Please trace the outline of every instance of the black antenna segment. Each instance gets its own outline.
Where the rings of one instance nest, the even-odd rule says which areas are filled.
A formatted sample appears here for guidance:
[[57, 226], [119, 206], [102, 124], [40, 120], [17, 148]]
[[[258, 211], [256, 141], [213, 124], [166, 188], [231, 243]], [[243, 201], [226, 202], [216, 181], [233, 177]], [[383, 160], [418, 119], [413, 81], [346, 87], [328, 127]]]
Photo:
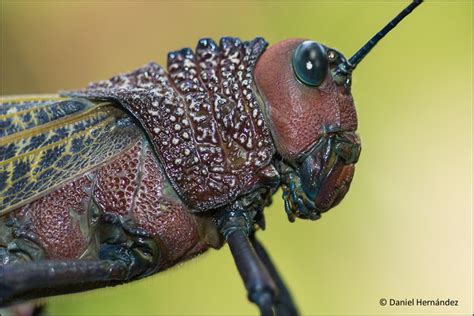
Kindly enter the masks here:
[[402, 20], [409, 14], [419, 5], [424, 1], [422, 0], [415, 0], [402, 11], [391, 21], [380, 31], [374, 36], [361, 48], [350, 58], [348, 62], [351, 69], [354, 69], [357, 65], [370, 51], [384, 36], [388, 33]]

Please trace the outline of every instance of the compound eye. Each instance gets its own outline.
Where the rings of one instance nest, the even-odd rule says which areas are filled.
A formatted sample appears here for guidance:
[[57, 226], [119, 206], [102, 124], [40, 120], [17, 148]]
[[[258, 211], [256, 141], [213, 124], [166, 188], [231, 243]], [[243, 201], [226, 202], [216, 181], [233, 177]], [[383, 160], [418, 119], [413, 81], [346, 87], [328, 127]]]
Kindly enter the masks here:
[[298, 80], [303, 83], [310, 86], [319, 86], [323, 81], [327, 74], [328, 64], [327, 56], [325, 48], [321, 45], [313, 41], [305, 41], [297, 47], [294, 53], [292, 63], [295, 74]]

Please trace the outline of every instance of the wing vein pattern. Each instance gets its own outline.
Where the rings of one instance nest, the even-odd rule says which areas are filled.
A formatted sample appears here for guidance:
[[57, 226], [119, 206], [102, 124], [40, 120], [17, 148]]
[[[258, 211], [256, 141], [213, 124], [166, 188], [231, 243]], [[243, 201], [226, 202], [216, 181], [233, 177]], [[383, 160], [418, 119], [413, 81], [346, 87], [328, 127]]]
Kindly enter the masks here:
[[17, 99], [2, 99], [0, 103], [0, 215], [5, 214], [44, 195], [70, 180], [97, 167], [131, 146], [142, 136], [140, 128], [135, 125], [130, 117], [110, 102], [96, 102], [81, 98], [39, 97]]

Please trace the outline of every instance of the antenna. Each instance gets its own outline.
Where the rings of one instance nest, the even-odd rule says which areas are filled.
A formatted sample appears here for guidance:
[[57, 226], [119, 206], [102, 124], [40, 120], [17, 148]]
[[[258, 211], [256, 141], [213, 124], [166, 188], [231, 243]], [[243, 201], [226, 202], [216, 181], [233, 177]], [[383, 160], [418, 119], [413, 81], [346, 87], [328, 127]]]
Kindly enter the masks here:
[[402, 11], [391, 21], [380, 31], [374, 36], [361, 48], [350, 58], [346, 67], [352, 70], [356, 67], [359, 62], [367, 55], [374, 46], [402, 20], [409, 14], [419, 5], [424, 1], [422, 0], [415, 0]]

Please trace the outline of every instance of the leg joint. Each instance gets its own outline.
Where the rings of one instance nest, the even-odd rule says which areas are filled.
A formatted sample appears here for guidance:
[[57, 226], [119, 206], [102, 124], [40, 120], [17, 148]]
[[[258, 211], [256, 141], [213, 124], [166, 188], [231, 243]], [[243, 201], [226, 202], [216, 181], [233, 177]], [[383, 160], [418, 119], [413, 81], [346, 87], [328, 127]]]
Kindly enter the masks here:
[[100, 216], [97, 234], [99, 242], [99, 259], [118, 261], [123, 262], [128, 268], [128, 279], [134, 279], [141, 278], [157, 272], [159, 266], [160, 254], [160, 249], [153, 237], [140, 228], [133, 227], [129, 221], [125, 221], [121, 216], [115, 214], [105, 213]]

